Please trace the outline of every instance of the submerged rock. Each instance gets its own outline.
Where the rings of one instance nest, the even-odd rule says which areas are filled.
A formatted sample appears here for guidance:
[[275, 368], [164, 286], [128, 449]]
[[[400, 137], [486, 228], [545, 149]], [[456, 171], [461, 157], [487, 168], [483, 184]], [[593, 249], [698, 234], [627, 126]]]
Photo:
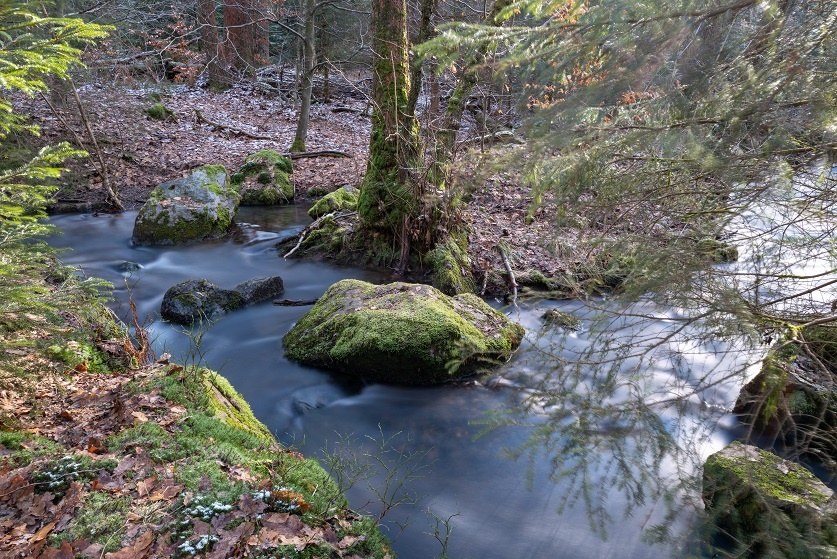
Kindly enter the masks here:
[[490, 362], [505, 361], [521, 343], [525, 330], [472, 294], [449, 297], [433, 287], [420, 284], [396, 283], [378, 286], [357, 280], [343, 280], [331, 286], [312, 309], [300, 319], [283, 340], [287, 357], [306, 364], [324, 367], [359, 376], [370, 381], [398, 384], [427, 385], [453, 380], [472, 374]]
[[161, 306], [161, 317], [170, 322], [181, 324], [191, 324], [197, 321], [214, 319], [229, 311], [242, 307], [245, 303], [241, 293], [233, 290], [222, 289], [210, 281], [203, 279], [195, 279], [182, 282], [168, 289], [165, 294]]
[[222, 165], [199, 167], [187, 177], [164, 183], [155, 188], [137, 216], [132, 238], [135, 245], [167, 245], [200, 241], [219, 238], [227, 234], [231, 227], [238, 208], [239, 197], [237, 192], [228, 186], [227, 173]]
[[273, 298], [284, 291], [283, 279], [277, 275], [272, 277], [261, 277], [246, 281], [229, 290], [221, 288], [206, 279], [193, 279], [182, 282], [168, 289], [164, 296], [161, 307], [161, 317], [170, 322], [189, 325], [197, 321], [206, 320], [213, 320], [230, 311]]
[[[803, 557], [826, 556], [837, 551], [834, 545], [833, 523], [837, 517], [837, 502], [832, 491], [804, 467], [752, 446], [736, 442], [709, 457], [705, 463], [703, 477], [703, 500], [714, 526], [725, 538], [736, 542], [742, 551], [741, 557]], [[814, 551], [828, 551], [827, 555], [820, 555]]]
[[246, 305], [253, 304], [274, 298], [284, 292], [284, 284], [281, 276], [273, 276], [271, 277], [260, 277], [245, 281], [233, 288], [233, 290], [239, 292], [243, 298]]
[[289, 177], [292, 172], [292, 161], [273, 150], [263, 150], [247, 156], [243, 166], [232, 176], [231, 181], [240, 192], [242, 205], [273, 205], [288, 204], [294, 200], [294, 189]]

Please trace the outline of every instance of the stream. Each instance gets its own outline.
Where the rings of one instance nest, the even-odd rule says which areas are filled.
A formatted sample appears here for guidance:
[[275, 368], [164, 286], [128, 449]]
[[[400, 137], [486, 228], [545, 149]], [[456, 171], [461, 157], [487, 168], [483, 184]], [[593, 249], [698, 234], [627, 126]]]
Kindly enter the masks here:
[[[168, 351], [176, 361], [201, 362], [221, 372], [251, 405], [255, 414], [283, 443], [296, 445], [305, 455], [314, 456], [324, 449], [375, 453], [374, 439], [388, 438], [391, 446], [424, 465], [407, 485], [421, 500], [417, 508], [397, 507], [383, 518], [384, 529], [401, 559], [424, 559], [437, 556], [442, 549], [422, 509], [442, 518], [452, 517], [447, 553], [450, 558], [662, 558], [683, 553], [644, 542], [644, 531], [663, 521], [674, 535], [687, 535], [699, 495], [678, 492], [674, 504], [681, 512], [666, 520], [664, 500], [657, 494], [636, 502], [614, 486], [613, 457], [628, 451], [640, 465], [647, 459], [637, 424], [624, 425], [624, 416], [601, 419], [592, 462], [587, 463], [587, 483], [594, 485], [592, 504], [577, 496], [578, 478], [550, 479], [552, 456], [549, 452], [524, 453], [517, 461], [505, 456], [503, 449], [520, 447], [540, 426], [578, 424], [578, 413], [556, 410], [547, 397], [525, 418], [529, 425], [495, 429], [480, 436], [487, 412], [502, 409], [545, 387], [559, 392], [572, 385], [574, 393], [595, 396], [600, 377], [583, 371], [571, 381], [544, 374], [551, 362], [538, 350], [549, 349], [559, 336], [563, 343], [558, 353], [571, 361], [604, 332], [587, 328], [573, 333], [543, 329], [542, 313], [551, 307], [584, 315], [593, 311], [574, 301], [540, 301], [504, 311], [526, 327], [530, 339], [499, 372], [497, 382], [424, 388], [363, 385], [288, 361], [283, 355], [280, 339], [310, 307], [281, 307], [265, 303], [227, 314], [204, 333], [199, 349], [182, 329], [157, 320], [149, 327], [157, 355]], [[381, 273], [318, 262], [283, 261], [274, 247], [276, 241], [292, 234], [311, 221], [301, 206], [277, 208], [242, 208], [236, 220], [240, 228], [229, 239], [180, 247], [133, 247], [130, 240], [136, 212], [113, 215], [74, 214], [54, 216], [50, 221], [64, 233], [49, 240], [52, 245], [74, 249], [61, 254], [64, 261], [114, 284], [114, 311], [127, 318], [129, 290], [141, 317], [157, 315], [165, 290], [189, 278], [205, 278], [226, 289], [253, 277], [280, 275], [285, 283], [284, 299], [313, 299], [343, 277], [382, 282]], [[693, 454], [694, 461], [663, 461], [657, 472], [676, 486], [678, 479], [698, 473], [703, 458], [732, 441], [737, 424], [730, 413], [742, 379], [726, 374], [743, 363], [738, 351], [711, 340], [690, 345], [678, 336], [669, 336], [659, 359], [628, 358], [616, 374], [632, 378], [601, 397], [600, 404], [621, 403], [637, 390], [655, 401], [682, 396], [677, 405], [662, 406], [659, 418], [680, 446]], [[639, 348], [660, 338], [678, 322], [674, 310], [643, 309], [642, 318], [613, 319], [609, 327], [632, 333], [627, 347]], [[365, 481], [347, 491], [352, 506], [378, 515], [382, 507]], [[591, 527], [601, 515], [610, 515], [606, 540]], [[370, 481], [382, 487], [387, 477], [380, 473]], [[626, 506], [636, 504], [627, 518]], [[561, 441], [561, 429], [552, 438]]]

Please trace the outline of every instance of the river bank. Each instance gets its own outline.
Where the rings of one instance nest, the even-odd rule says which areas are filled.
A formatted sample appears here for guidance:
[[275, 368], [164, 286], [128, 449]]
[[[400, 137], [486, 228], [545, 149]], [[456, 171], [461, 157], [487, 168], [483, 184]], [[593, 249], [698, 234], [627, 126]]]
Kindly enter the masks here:
[[281, 446], [224, 377], [197, 364], [176, 364], [166, 354], [155, 360], [145, 330], [135, 332], [132, 340], [99, 298], [64, 287], [79, 280], [72, 275], [57, 279], [55, 266], [27, 270], [30, 286], [54, 292], [67, 291], [57, 315], [47, 306], [21, 315], [3, 314], [0, 332], [0, 357], [3, 361], [2, 390], [0, 394], [0, 506], [4, 512], [0, 530], [0, 553], [5, 557], [50, 558], [94, 557], [121, 558], [174, 557], [251, 557], [254, 553], [279, 554], [297, 557], [390, 557], [389, 547], [373, 519], [349, 511], [343, 493], [317, 462]]

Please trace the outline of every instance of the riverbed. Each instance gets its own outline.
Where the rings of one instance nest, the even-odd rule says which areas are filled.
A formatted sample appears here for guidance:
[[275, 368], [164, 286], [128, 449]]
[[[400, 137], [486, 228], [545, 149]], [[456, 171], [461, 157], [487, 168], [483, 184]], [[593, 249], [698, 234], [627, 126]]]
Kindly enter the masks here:
[[[597, 439], [581, 441], [594, 446], [585, 466], [587, 489], [579, 495], [579, 476], [551, 479], [555, 454], [567, 451], [561, 437], [584, 419], [585, 406], [596, 399], [604, 375], [573, 366], [574, 373], [551, 374], [557, 360], [575, 363], [606, 331], [593, 326], [591, 306], [579, 302], [529, 301], [509, 310], [499, 301], [489, 301], [526, 327], [528, 342], [489, 382], [426, 388], [367, 385], [288, 361], [282, 353], [281, 338], [309, 307], [280, 307], [269, 302], [230, 313], [198, 333], [168, 324], [156, 317], [166, 289], [189, 278], [205, 278], [226, 289], [253, 277], [279, 275], [285, 280], [285, 299], [316, 299], [333, 283], [347, 277], [382, 283], [385, 273], [316, 262], [284, 261], [274, 245], [311, 222], [302, 207], [276, 208], [243, 208], [237, 217], [238, 229], [229, 239], [179, 247], [134, 247], [130, 240], [136, 212], [113, 215], [60, 215], [50, 220], [64, 233], [49, 240], [55, 246], [74, 249], [62, 254], [63, 261], [79, 266], [85, 275], [104, 278], [114, 284], [114, 310], [127, 318], [129, 296], [136, 303], [140, 318], [147, 318], [157, 354], [170, 353], [176, 361], [204, 364], [221, 372], [249, 402], [256, 416], [284, 443], [297, 446], [305, 455], [317, 455], [323, 448], [351, 453], [363, 460], [365, 453], [403, 464], [393, 477], [380, 469], [375, 477], [346, 489], [353, 507], [378, 515], [385, 506], [373, 488], [393, 490], [404, 472], [412, 472], [401, 493], [382, 499], [390, 504], [404, 495], [418, 499], [418, 506], [399, 505], [383, 517], [384, 529], [401, 559], [423, 559], [437, 556], [442, 548], [424, 511], [450, 522], [447, 556], [454, 558], [651, 558], [676, 556], [682, 552], [644, 542], [648, 528], [664, 522], [673, 535], [688, 535], [694, 510], [699, 510], [699, 495], [684, 489], [676, 492], [674, 517], [666, 518], [667, 508], [661, 494], [650, 494], [639, 504], [635, 493], [610, 487], [620, 481], [613, 460], [630, 454], [638, 478], [644, 465], [655, 461], [641, 441], [645, 424], [622, 415], [599, 417]], [[735, 350], [712, 340], [690, 345], [679, 336], [666, 334], [679, 324], [676, 311], [644, 308], [633, 318], [612, 319], [608, 328], [632, 332], [625, 346], [639, 349], [666, 337], [665, 353], [654, 359], [633, 356], [611, 374], [620, 380], [600, 396], [601, 408], [629, 401], [634, 392], [648, 395], [648, 401], [681, 400], [658, 408], [660, 423], [693, 461], [661, 457], [654, 472], [672, 487], [698, 473], [702, 458], [731, 442], [737, 425], [729, 413], [742, 379], [729, 373], [742, 365]], [[541, 315], [550, 307], [581, 315], [583, 328], [577, 332], [545, 328]], [[528, 401], [528, 415], [513, 411], [505, 420], [527, 423], [483, 432], [489, 413]], [[555, 450], [524, 452], [514, 461], [504, 449], [517, 449], [546, 426]], [[566, 389], [585, 397], [550, 399]], [[593, 528], [607, 515], [606, 536]]]

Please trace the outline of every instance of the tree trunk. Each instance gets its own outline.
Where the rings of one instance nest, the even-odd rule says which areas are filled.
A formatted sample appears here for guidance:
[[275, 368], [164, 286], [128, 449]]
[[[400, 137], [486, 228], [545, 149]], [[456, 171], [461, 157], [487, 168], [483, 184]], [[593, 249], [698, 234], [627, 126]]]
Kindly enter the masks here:
[[200, 48], [207, 56], [206, 67], [210, 87], [216, 89], [223, 89], [231, 85], [231, 80], [226, 68], [223, 46], [219, 38], [215, 0], [198, 0], [198, 11], [197, 18], [200, 35]]
[[[457, 134], [461, 124], [461, 120], [469, 95], [479, 78], [479, 65], [488, 52], [487, 48], [481, 48], [473, 57], [465, 62], [463, 73], [450, 98], [439, 130], [437, 134], [433, 158], [429, 175], [430, 181], [438, 186], [443, 186], [445, 182], [447, 165], [452, 156]], [[501, 10], [510, 4], [510, 0], [496, 0], [491, 10], [484, 21], [486, 25], [498, 26], [503, 23], [497, 19]]]
[[256, 67], [266, 62], [267, 34], [267, 24], [261, 0], [224, 0], [223, 17], [226, 36], [225, 46], [229, 61], [235, 69], [252, 76]]
[[416, 119], [407, 111], [410, 85], [406, 22], [407, 13], [405, 0], [372, 0], [373, 104], [372, 125], [368, 166], [363, 181], [358, 204], [358, 211], [362, 226], [367, 229], [375, 229], [393, 238], [400, 237], [405, 218], [411, 218], [417, 212], [420, 193], [413, 190], [418, 183], [412, 179], [411, 172], [417, 161], [418, 132]]
[[315, 32], [314, 17], [317, 4], [316, 0], [305, 0], [305, 15], [302, 69], [300, 83], [300, 97], [301, 103], [296, 132], [290, 151], [295, 152], [301, 152], [306, 150], [305, 146], [310, 118], [310, 111], [313, 83], [313, 74], [315, 63]]

